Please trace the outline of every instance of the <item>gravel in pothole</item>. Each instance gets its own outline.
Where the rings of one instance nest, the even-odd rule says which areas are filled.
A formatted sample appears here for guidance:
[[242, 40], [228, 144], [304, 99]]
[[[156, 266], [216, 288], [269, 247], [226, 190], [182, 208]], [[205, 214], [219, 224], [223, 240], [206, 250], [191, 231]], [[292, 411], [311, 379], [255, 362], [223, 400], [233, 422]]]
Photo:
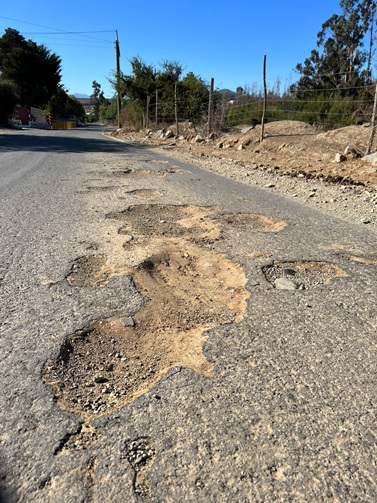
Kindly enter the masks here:
[[335, 278], [348, 276], [342, 269], [335, 265], [327, 262], [315, 261], [299, 261], [288, 261], [274, 262], [270, 265], [263, 267], [262, 270], [267, 281], [272, 284], [275, 288], [284, 290], [309, 289], [321, 285], [326, 284]]
[[185, 206], [163, 205], [155, 204], [153, 205], [145, 204], [131, 206], [120, 212], [112, 212], [106, 216], [124, 222], [120, 233], [139, 236], [149, 239], [152, 237], [159, 237], [170, 238], [181, 237], [195, 239], [207, 238], [210, 239], [220, 239], [221, 232], [217, 224], [207, 216], [215, 209], [195, 206]]

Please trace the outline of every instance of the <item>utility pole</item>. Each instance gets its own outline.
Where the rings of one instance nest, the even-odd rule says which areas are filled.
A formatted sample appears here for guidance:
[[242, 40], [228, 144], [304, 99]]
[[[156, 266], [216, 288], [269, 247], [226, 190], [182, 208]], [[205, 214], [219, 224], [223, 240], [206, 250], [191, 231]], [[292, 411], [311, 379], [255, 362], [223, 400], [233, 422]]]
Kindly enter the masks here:
[[120, 127], [120, 118], [121, 106], [120, 85], [120, 52], [118, 35], [118, 31], [116, 29], [116, 39], [115, 43], [116, 57], [116, 84], [117, 98], [116, 96], [117, 102], [117, 123], [119, 129]]

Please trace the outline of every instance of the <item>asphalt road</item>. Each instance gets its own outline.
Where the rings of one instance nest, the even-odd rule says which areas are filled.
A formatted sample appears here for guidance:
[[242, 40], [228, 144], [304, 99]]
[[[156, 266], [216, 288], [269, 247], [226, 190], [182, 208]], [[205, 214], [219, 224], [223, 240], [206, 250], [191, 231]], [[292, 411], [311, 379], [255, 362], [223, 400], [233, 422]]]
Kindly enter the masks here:
[[[151, 149], [124, 144], [103, 136], [100, 128], [91, 127], [73, 131], [18, 131], [0, 135], [0, 370], [1, 374], [0, 465], [1, 502], [160, 502], [377, 501], [377, 339], [376, 322], [377, 238], [366, 226], [350, 224], [278, 196], [158, 155]], [[54, 399], [53, 389], [41, 378], [46, 361], [60, 358], [66, 339], [95, 320], [133, 317], [146, 303], [129, 274], [115, 274], [107, 284], [72, 287], [67, 280], [77, 258], [98, 256], [114, 259], [120, 222], [106, 216], [135, 204], [211, 207], [214, 215], [258, 215], [259, 223], [275, 221], [276, 228], [255, 224], [255, 220], [229, 219], [223, 230], [225, 238], [206, 242], [206, 249], [239, 264], [246, 275], [249, 297], [241, 321], [222, 323], [208, 331], [202, 353], [213, 369], [210, 377], [186, 365], [172, 365], [156, 383], [133, 400], [97, 417], [71, 412]], [[286, 288], [300, 286], [294, 290], [275, 288], [276, 276], [285, 276]], [[90, 362], [90, 353], [82, 357]]]

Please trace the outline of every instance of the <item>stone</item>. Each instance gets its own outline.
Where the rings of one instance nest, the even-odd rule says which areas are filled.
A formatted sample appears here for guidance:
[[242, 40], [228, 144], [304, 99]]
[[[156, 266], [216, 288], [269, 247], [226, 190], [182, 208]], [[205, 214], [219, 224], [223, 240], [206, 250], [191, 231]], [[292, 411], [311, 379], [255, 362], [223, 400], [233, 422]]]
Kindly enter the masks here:
[[338, 153], [335, 156], [335, 162], [339, 163], [343, 162], [347, 160], [347, 157], [345, 155]]
[[109, 381], [109, 379], [101, 375], [99, 375], [94, 378], [94, 382], [98, 384], [103, 383], [105, 383]]
[[201, 143], [205, 141], [205, 140], [202, 136], [198, 135], [197, 134], [193, 141], [193, 143]]
[[374, 153], [364, 156], [362, 159], [369, 162], [373, 165], [377, 165], [377, 152], [374, 152]]
[[121, 317], [119, 321], [126, 327], [134, 327], [135, 325], [135, 323], [132, 317]]
[[287, 278], [283, 277], [279, 278], [277, 278], [274, 282], [274, 286], [276, 289], [293, 291], [298, 289], [298, 285], [293, 281]]
[[175, 136], [173, 131], [169, 130], [167, 131], [166, 132], [163, 137], [165, 139], [173, 138]]
[[241, 129], [241, 133], [244, 134], [255, 128], [255, 126], [247, 126], [249, 127], [245, 127]]
[[344, 155], [350, 155], [354, 158], [361, 157], [359, 152], [353, 147], [349, 145], [347, 145], [344, 151]]
[[126, 234], [123, 236], [124, 242], [124, 244], [126, 244], [132, 241], [133, 240], [133, 236], [131, 235]]

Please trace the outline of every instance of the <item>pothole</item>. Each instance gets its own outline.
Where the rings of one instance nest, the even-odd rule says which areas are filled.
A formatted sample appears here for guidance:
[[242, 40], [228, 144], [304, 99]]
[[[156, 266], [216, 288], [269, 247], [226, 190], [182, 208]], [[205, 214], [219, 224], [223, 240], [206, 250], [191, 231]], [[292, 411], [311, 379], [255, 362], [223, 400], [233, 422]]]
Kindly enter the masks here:
[[43, 379], [52, 386], [55, 399], [63, 409], [89, 416], [107, 413], [129, 402], [149, 390], [173, 367], [185, 367], [207, 376], [211, 375], [213, 366], [203, 354], [203, 345], [206, 340], [205, 332], [223, 324], [241, 321], [246, 310], [246, 301], [249, 295], [245, 288], [246, 278], [242, 268], [222, 255], [198, 247], [187, 242], [184, 248], [177, 248], [172, 244], [155, 256], [151, 256], [132, 272], [137, 289], [148, 299], [144, 306], [133, 316], [133, 323], [125, 323], [118, 319], [95, 320], [88, 329], [79, 331], [69, 336], [63, 346], [57, 359], [47, 361], [43, 369]]
[[120, 170], [116, 170], [111, 172], [111, 175], [116, 177], [120, 177], [129, 176], [143, 178], [161, 178], [165, 177], [167, 173], [171, 173], [171, 171], [162, 170], [160, 171], [155, 171], [146, 169], [140, 170], [133, 170], [130, 168], [125, 168], [127, 169]]
[[279, 232], [285, 228], [287, 224], [283, 221], [262, 215], [250, 214], [238, 214], [225, 214], [215, 218], [227, 229], [249, 230], [253, 230], [261, 232]]
[[137, 439], [125, 442], [123, 458], [126, 458], [132, 467], [135, 473], [134, 480], [134, 485], [135, 493], [144, 500], [149, 499], [151, 495], [151, 489], [146, 477], [146, 473], [155, 455], [155, 449], [151, 441], [148, 437], [139, 437]]
[[120, 212], [114, 212], [108, 215], [108, 218], [113, 218], [126, 223], [118, 232], [122, 234], [127, 234], [145, 237], [158, 237], [171, 238], [182, 237], [196, 239], [204, 239], [215, 240], [221, 238], [221, 231], [217, 223], [209, 218], [206, 217], [217, 208], [209, 208], [193, 206], [184, 206], [162, 205], [154, 204], [156, 205], [137, 205], [131, 206]]
[[135, 189], [137, 190], [128, 191], [127, 194], [140, 199], [145, 199], [153, 201], [153, 200], [157, 200], [162, 197], [162, 193], [157, 190], [145, 189]]
[[334, 278], [348, 276], [342, 269], [335, 265], [327, 262], [315, 261], [282, 261], [280, 262], [274, 262], [270, 265], [263, 267], [262, 270], [267, 281], [273, 285], [276, 289], [293, 290], [299, 289], [302, 290], [312, 288], [320, 285], [329, 283]]
[[126, 168], [119, 170], [115, 170], [111, 172], [111, 175], [115, 177], [121, 177], [129, 175], [134, 172], [133, 171], [131, 168]]

